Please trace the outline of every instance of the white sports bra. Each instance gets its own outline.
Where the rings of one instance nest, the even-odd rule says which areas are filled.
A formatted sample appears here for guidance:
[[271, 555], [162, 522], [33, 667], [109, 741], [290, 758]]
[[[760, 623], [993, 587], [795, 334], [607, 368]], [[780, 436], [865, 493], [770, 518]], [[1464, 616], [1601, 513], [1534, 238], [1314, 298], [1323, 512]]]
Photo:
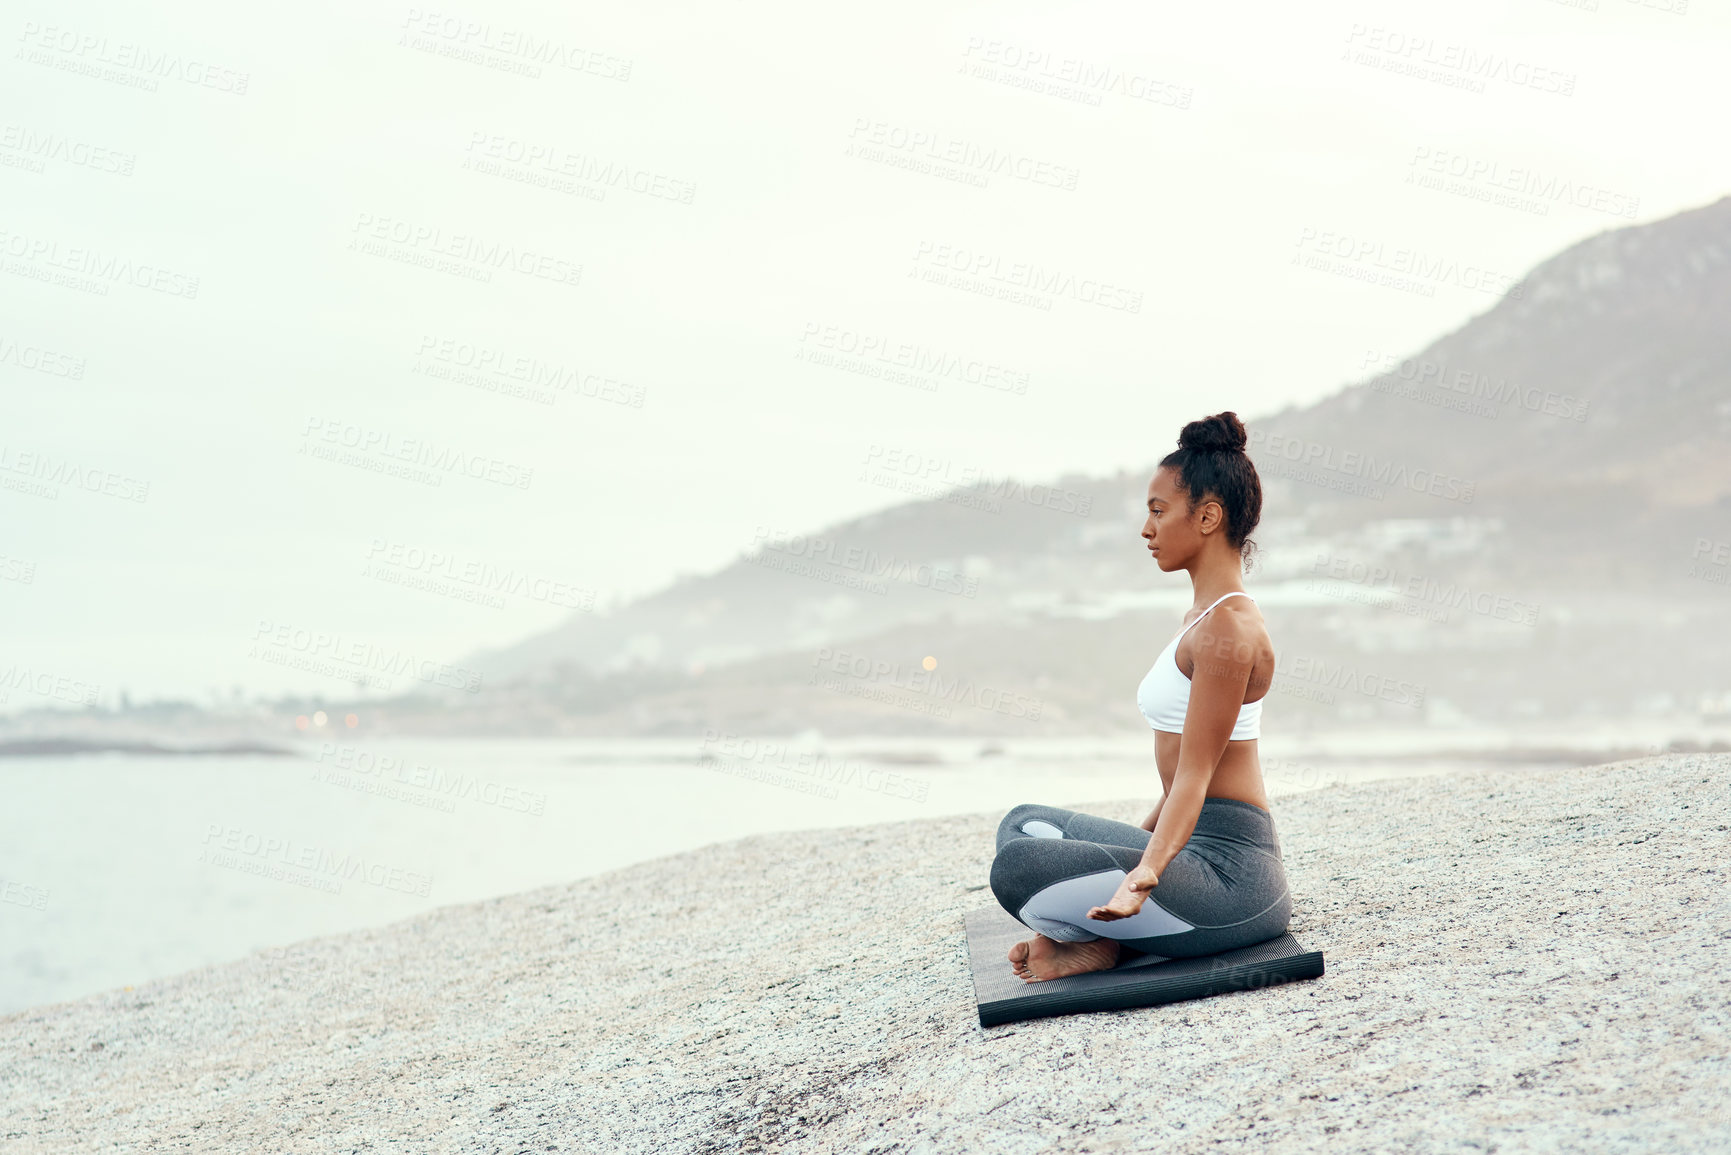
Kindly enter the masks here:
[[[1138, 688], [1137, 698], [1139, 709], [1155, 731], [1182, 733], [1188, 706], [1191, 683], [1177, 664], [1176, 650], [1185, 633], [1223, 601], [1243, 591], [1232, 591], [1219, 599], [1176, 635], [1162, 651]], [[1230, 740], [1237, 741], [1259, 738], [1262, 703], [1260, 699], [1241, 706]]]

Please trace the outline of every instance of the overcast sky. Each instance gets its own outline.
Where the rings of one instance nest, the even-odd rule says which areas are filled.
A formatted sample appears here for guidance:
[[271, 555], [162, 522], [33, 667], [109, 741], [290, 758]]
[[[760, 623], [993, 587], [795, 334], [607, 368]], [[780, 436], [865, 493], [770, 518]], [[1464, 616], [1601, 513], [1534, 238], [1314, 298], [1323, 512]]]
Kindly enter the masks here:
[[[1731, 189], [1731, 157], [1722, 146], [1731, 22], [1720, 8], [1676, 0], [1396, 4], [884, 3], [839, 16], [810, 4], [306, 4], [273, 11], [168, 0], [164, 4], [32, 3], [12, 8], [0, 120], [0, 673], [11, 671], [6, 711], [77, 699], [346, 689], [341, 678], [249, 657], [255, 639], [289, 629], [449, 662], [729, 562], [762, 528], [806, 530], [898, 500], [858, 478], [874, 447], [1030, 480], [1144, 467], [1171, 448], [1183, 422], [1225, 407], [1251, 419], [1357, 381], [1374, 352], [1406, 353], [1486, 309], [1514, 278], [1578, 238], [1710, 202]], [[530, 579], [494, 604], [462, 600], [476, 577], [512, 572]]]

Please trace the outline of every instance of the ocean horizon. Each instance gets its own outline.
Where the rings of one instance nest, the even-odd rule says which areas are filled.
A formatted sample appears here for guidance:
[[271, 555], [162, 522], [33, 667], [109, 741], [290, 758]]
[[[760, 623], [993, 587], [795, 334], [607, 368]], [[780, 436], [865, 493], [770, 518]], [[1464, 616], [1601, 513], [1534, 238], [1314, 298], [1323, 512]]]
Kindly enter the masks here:
[[[0, 780], [11, 803], [0, 817], [0, 942], [0, 1014], [67, 1000], [235, 959], [304, 939], [387, 924], [430, 909], [559, 884], [743, 836], [990, 811], [1030, 800], [1073, 805], [1160, 795], [1151, 735], [1045, 739], [751, 737], [717, 733], [705, 739], [400, 739], [348, 734], [298, 741], [292, 757], [91, 755], [0, 759]], [[1278, 822], [1278, 798], [1338, 784], [1504, 766], [1512, 773], [1570, 761], [1556, 751], [1567, 745], [1584, 761], [1609, 744], [1660, 746], [1675, 729], [1653, 720], [1570, 731], [1346, 731], [1262, 740], [1264, 780]], [[980, 848], [981, 883], [990, 855]]]

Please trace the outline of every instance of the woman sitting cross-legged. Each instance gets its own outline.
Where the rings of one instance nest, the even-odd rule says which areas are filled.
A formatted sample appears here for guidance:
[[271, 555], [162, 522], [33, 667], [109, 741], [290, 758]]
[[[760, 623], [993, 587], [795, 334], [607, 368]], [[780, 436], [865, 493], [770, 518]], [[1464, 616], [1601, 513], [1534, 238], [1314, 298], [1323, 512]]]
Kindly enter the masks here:
[[1031, 982], [1111, 968], [1124, 948], [1164, 958], [1207, 956], [1275, 938], [1287, 929], [1292, 909], [1278, 838], [1262, 783], [1258, 752], [1262, 700], [1272, 684], [1276, 658], [1260, 612], [1242, 586], [1245, 541], [1261, 516], [1261, 490], [1242, 423], [1228, 411], [1188, 425], [1149, 483], [1142, 536], [1162, 572], [1188, 571], [1195, 602], [1182, 630], [1165, 646], [1139, 687], [1138, 704], [1153, 730], [1163, 796], [1139, 826], [1049, 806], [1026, 804], [1014, 807], [999, 825], [989, 882], [1002, 907], [1037, 934], [1011, 948], [1008, 961], [1019, 976]]

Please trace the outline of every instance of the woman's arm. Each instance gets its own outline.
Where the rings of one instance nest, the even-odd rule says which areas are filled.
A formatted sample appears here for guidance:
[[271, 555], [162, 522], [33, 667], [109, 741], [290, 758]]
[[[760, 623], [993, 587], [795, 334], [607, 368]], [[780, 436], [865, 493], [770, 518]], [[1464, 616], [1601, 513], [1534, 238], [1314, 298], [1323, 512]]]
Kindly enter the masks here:
[[1138, 865], [1157, 877], [1177, 855], [1187, 842], [1199, 817], [1211, 773], [1200, 775], [1194, 772], [1186, 776], [1182, 766], [1175, 776], [1172, 789], [1164, 801], [1153, 833]]
[[1194, 662], [1189, 700], [1172, 788], [1162, 802], [1161, 813], [1141, 863], [1158, 874], [1179, 853], [1193, 831], [1214, 772], [1224, 754], [1242, 706], [1256, 654], [1252, 624], [1235, 613], [1212, 616], [1192, 630]]
[[1255, 649], [1250, 639], [1250, 624], [1227, 614], [1222, 622], [1199, 625], [1190, 696], [1173, 783], [1153, 812], [1152, 835], [1136, 868], [1129, 872], [1111, 901], [1090, 911], [1087, 917], [1108, 920], [1136, 914], [1161, 873], [1178, 854], [1192, 834], [1214, 773], [1235, 727], [1254, 662]]
[[1157, 828], [1157, 822], [1166, 798], [1164, 794], [1150, 813], [1140, 824], [1140, 828], [1152, 832]]

